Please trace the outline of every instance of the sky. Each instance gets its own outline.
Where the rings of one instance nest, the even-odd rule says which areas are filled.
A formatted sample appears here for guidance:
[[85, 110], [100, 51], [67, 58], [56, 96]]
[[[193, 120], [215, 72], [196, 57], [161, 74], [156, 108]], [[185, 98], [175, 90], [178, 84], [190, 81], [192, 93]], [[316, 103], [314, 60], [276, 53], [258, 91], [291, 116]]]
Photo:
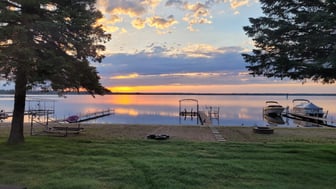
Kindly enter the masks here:
[[323, 93], [336, 92], [334, 85], [326, 85], [310, 82], [283, 80], [261, 77], [252, 77], [245, 68], [246, 64], [240, 54], [250, 52], [253, 48], [253, 42], [245, 34], [242, 28], [250, 24], [248, 18], [263, 16], [259, 0], [97, 0], [97, 7], [105, 16], [98, 22], [103, 24], [106, 31], [112, 34], [112, 40], [106, 44], [106, 57], [101, 64], [94, 64], [97, 68], [102, 79], [102, 84], [115, 92], [203, 92], [226, 93], [249, 92], [275, 92], [294, 93], [298, 92], [315, 93]]
[[275, 92], [294, 93], [298, 92], [317, 93], [336, 93], [336, 87], [332, 85], [325, 85], [309, 82], [283, 80], [261, 77], [252, 77], [245, 68], [246, 64], [240, 54], [250, 52], [253, 48], [253, 41], [246, 36], [243, 30], [243, 26], [250, 25], [248, 18], [263, 16], [259, 0], [97, 0], [97, 7], [103, 14], [103, 18], [97, 22], [104, 25], [104, 29], [113, 36], [111, 41], [106, 44], [105, 58], [102, 63], [93, 63], [100, 75], [102, 84], [114, 92], [204, 92], [225, 93], [248, 92]]

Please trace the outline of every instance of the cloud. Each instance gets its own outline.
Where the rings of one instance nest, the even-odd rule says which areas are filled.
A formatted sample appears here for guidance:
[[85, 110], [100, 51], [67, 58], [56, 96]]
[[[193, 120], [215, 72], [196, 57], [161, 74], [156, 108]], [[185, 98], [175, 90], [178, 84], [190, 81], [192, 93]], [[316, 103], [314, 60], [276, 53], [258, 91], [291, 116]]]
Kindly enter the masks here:
[[[234, 78], [228, 73], [221, 73], [193, 72], [188, 73], [182, 73], [160, 74], [149, 74], [145, 75], [133, 74], [138, 76], [135, 78], [129, 76], [131, 75], [120, 75], [109, 78], [116, 84], [131, 86], [137, 86], [142, 84], [147, 85], [193, 85], [206, 84], [219, 83], [217, 82], [223, 83], [228, 83], [232, 80], [227, 78]], [[223, 78], [226, 78], [225, 82]]]
[[135, 17], [143, 15], [147, 13], [150, 9], [154, 8], [159, 4], [161, 0], [97, 0], [97, 5], [98, 9], [105, 13], [112, 15], [127, 15], [131, 17]]
[[102, 18], [97, 21], [98, 26], [99, 25], [102, 25], [104, 30], [107, 32], [112, 33], [117, 32], [121, 30], [122, 29], [116, 26], [115, 27], [115, 23], [122, 22], [122, 21], [121, 17], [114, 15], [113, 14], [112, 18], [108, 19], [105, 17]]
[[184, 3], [186, 3], [181, 0], [169, 0], [166, 2], [166, 6], [174, 6], [172, 5], [180, 6], [184, 4]]
[[158, 29], [164, 29], [168, 28], [173, 25], [177, 23], [177, 21], [175, 20], [173, 15], [171, 15], [166, 19], [160, 17], [154, 16], [155, 17], [148, 18], [147, 22], [149, 26], [154, 27]]
[[138, 16], [143, 14], [146, 12], [146, 8], [144, 3], [141, 3], [144, 1], [125, 0], [108, 0], [106, 11], [112, 15], [120, 15], [124, 14], [129, 16], [132, 17]]
[[167, 45], [158, 45], [153, 43], [147, 46], [147, 49], [131, 54], [117, 54], [109, 56], [104, 59], [102, 64], [97, 64], [96, 66], [102, 78], [104, 85], [113, 86], [162, 85], [201, 85], [231, 83], [235, 83], [248, 82], [249, 75], [240, 74], [246, 71], [244, 62], [241, 55], [242, 49], [239, 47], [224, 47], [218, 48], [205, 44], [199, 44], [191, 45], [179, 48], [168, 47]]
[[249, 4], [249, 0], [230, 0], [230, 4], [232, 9], [236, 9], [242, 6], [245, 6]]
[[133, 73], [125, 75], [112, 76], [111, 79], [134, 79], [139, 77], [140, 76], [136, 73]]
[[137, 18], [132, 21], [132, 26], [137, 29], [143, 29], [145, 26], [146, 22], [147, 21], [141, 18]]
[[224, 49], [216, 48], [211, 45], [205, 44], [194, 44], [186, 46], [182, 49], [181, 49], [184, 54], [186, 54], [186, 56], [196, 58], [211, 58], [217, 54], [224, 53]]
[[188, 29], [191, 31], [195, 31], [195, 28], [194, 30], [193, 25], [198, 24], [211, 24], [209, 7], [208, 7], [207, 3], [195, 3], [193, 4], [186, 1], [176, 0], [168, 0], [165, 5], [168, 6], [173, 6], [183, 10], [188, 11], [188, 12], [182, 19], [188, 23]]
[[[248, 5], [252, 0], [207, 0], [205, 4], [209, 6], [211, 6], [215, 4], [224, 3], [229, 3], [231, 8], [234, 9], [236, 9], [242, 6]], [[258, 0], [254, 0], [254, 2], [258, 2]]]
[[[157, 7], [161, 0], [98, 0], [97, 5], [98, 9], [99, 9], [103, 12], [105, 19], [101, 19], [99, 23], [104, 23], [106, 31], [115, 32], [119, 31], [119, 27], [114, 25], [123, 21], [122, 16], [127, 16], [132, 19], [131, 24], [134, 28], [139, 29], [144, 29], [146, 25], [157, 29], [162, 30], [166, 29], [177, 23], [177, 20], [175, 20], [173, 15], [171, 15], [166, 18], [159, 16], [153, 15], [155, 16], [148, 16], [151, 11]], [[159, 33], [164, 33], [163, 31]]]
[[154, 43], [152, 43], [145, 48], [148, 48], [144, 50], [140, 53], [148, 54], [147, 55], [151, 56], [155, 55], [153, 56], [163, 56], [167, 55], [170, 50], [166, 45], [157, 45]]
[[175, 7], [188, 12], [184, 15], [183, 20], [188, 23], [188, 30], [191, 31], [196, 31], [196, 29], [194, 29], [194, 25], [199, 24], [212, 24], [212, 21], [211, 8], [219, 4], [229, 3], [231, 8], [234, 12], [234, 14], [239, 14], [238, 8], [249, 4], [249, 0], [208, 0], [203, 3], [198, 2], [196, 3], [189, 3], [189, 1], [175, 0], [168, 0], [165, 5], [168, 7]]
[[[195, 3], [185, 0], [167, 0], [165, 4], [162, 0], [97, 0], [97, 8], [102, 11], [105, 18], [102, 22], [106, 27], [107, 31], [112, 32], [119, 32], [119, 27], [115, 24], [120, 23], [131, 23], [132, 26], [137, 29], [143, 29], [147, 26], [160, 30], [158, 33], [168, 33], [162, 31], [169, 28], [173, 25], [176, 24], [181, 20], [188, 24], [187, 29], [190, 31], [197, 31], [194, 27], [195, 25], [212, 24], [212, 8], [219, 4], [229, 4], [230, 8], [234, 11], [234, 14], [239, 14], [238, 8], [249, 4], [251, 0], [207, 0], [203, 2], [195, 2]], [[171, 14], [168, 16], [160, 15], [167, 11], [164, 9], [168, 7], [176, 8], [185, 13], [180, 17]], [[127, 19], [133, 19], [130, 21]], [[178, 14], [174, 12], [174, 14]]]
[[139, 29], [143, 29], [146, 25], [146, 24], [151, 27], [153, 27], [157, 29], [162, 30], [166, 29], [177, 23], [177, 21], [173, 18], [175, 17], [171, 15], [170, 17], [169, 15], [167, 19], [160, 17], [156, 16], [150, 17], [145, 20], [146, 19], [136, 18], [136, 19], [132, 21], [132, 26], [135, 28]]

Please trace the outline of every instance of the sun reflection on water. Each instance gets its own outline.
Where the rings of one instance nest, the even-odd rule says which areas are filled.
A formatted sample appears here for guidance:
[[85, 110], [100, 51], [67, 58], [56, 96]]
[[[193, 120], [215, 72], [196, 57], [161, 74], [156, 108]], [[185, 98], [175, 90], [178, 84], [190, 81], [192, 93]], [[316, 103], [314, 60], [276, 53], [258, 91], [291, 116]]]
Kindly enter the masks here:
[[115, 111], [116, 114], [127, 115], [135, 117], [139, 115], [140, 114], [138, 110], [137, 112], [137, 110], [128, 108], [129, 109], [123, 108], [116, 108]]

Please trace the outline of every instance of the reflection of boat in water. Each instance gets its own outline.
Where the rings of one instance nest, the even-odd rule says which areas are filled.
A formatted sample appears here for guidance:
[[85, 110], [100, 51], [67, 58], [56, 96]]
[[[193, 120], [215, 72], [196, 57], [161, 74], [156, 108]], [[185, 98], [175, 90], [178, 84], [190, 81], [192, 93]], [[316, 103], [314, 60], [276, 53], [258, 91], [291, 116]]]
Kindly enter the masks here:
[[316, 127], [327, 126], [327, 123], [326, 122], [321, 120], [317, 120], [313, 121], [314, 120], [297, 119], [294, 118], [293, 121], [294, 124], [299, 127]]
[[[312, 117], [325, 118], [326, 116], [326, 115], [323, 110], [324, 109], [314, 104], [308, 100], [306, 99], [295, 99], [293, 100], [294, 106], [293, 104], [292, 114], [295, 116], [307, 116]], [[299, 102], [301, 103], [296, 104], [294, 103]]]
[[285, 108], [279, 104], [278, 103], [277, 101], [266, 101], [266, 105], [263, 109], [263, 114], [266, 115], [274, 117], [275, 116], [281, 116], [281, 115]]
[[285, 124], [285, 122], [282, 117], [283, 116], [277, 115], [272, 115], [264, 114], [264, 118], [269, 124], [273, 124], [280, 125]]

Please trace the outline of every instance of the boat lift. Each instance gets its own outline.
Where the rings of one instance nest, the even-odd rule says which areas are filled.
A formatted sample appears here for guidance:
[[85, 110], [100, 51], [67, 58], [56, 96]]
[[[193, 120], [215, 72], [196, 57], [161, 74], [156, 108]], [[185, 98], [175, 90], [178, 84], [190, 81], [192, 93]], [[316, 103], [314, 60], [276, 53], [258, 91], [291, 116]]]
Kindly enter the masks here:
[[51, 117], [54, 117], [55, 109], [55, 100], [47, 99], [29, 99], [31, 100], [27, 100], [28, 104], [28, 106], [25, 112], [25, 114], [26, 116], [27, 114], [31, 121], [37, 120], [40, 122], [44, 122], [47, 126]]
[[207, 111], [200, 111], [199, 108], [198, 100], [196, 99], [183, 99], [179, 100], [179, 122], [181, 125], [181, 118], [183, 117], [185, 121], [189, 116], [191, 119], [192, 120], [195, 116], [197, 120], [197, 126], [200, 122], [201, 125], [208, 125], [206, 126], [212, 125], [212, 120], [215, 119], [218, 121], [218, 125], [219, 123], [219, 107], [211, 107], [213, 106], [206, 107]]
[[195, 116], [197, 120], [197, 126], [199, 123], [199, 119], [198, 121], [199, 113], [199, 107], [198, 100], [196, 99], [182, 99], [180, 100], [179, 101], [179, 122], [181, 125], [181, 117], [185, 117], [184, 118], [185, 121], [189, 116], [192, 120]]

